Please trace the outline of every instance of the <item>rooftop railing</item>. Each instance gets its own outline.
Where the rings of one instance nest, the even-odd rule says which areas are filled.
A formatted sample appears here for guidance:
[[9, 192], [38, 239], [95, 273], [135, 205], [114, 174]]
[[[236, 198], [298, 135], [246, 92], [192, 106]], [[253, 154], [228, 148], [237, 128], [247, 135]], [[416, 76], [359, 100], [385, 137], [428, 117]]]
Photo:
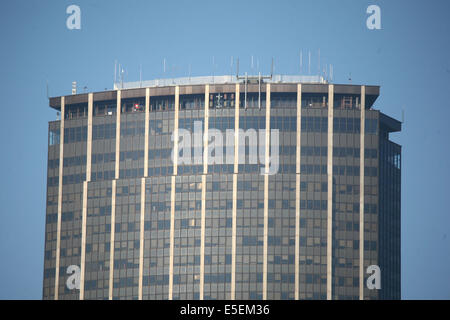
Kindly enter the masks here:
[[[114, 83], [114, 90], [123, 89], [129, 89], [151, 87], [161, 87], [183, 85], [194, 85], [217, 84], [231, 84], [244, 82], [244, 79], [238, 79], [233, 75], [224, 75], [220, 76], [212, 76], [190, 77], [171, 78], [129, 82], [118, 82]], [[264, 83], [305, 83], [324, 84], [328, 83], [322, 76], [318, 76], [310, 75], [312, 76], [296, 75], [273, 75], [271, 79], [264, 79]], [[259, 76], [252, 76], [252, 78], [256, 78]]]

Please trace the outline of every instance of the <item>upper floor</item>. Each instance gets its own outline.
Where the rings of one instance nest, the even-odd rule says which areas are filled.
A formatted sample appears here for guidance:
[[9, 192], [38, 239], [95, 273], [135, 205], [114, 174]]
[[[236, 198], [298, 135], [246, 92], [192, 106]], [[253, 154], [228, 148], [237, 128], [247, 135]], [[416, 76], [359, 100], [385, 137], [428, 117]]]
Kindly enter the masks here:
[[[147, 87], [136, 87], [137, 83], [123, 84], [123, 89], [116, 86], [116, 90], [97, 92], [92, 92], [93, 116], [112, 116], [118, 112], [125, 113], [145, 112], [147, 91], [149, 98], [149, 112], [157, 112], [175, 110], [175, 104], [177, 100], [179, 110], [187, 110], [204, 109], [207, 102], [210, 109], [235, 108], [237, 102], [240, 108], [267, 108], [268, 85], [270, 84], [270, 108], [297, 108], [297, 100], [300, 95], [302, 108], [327, 108], [333, 99], [333, 109], [361, 109], [361, 95], [362, 85], [332, 84], [327, 83], [320, 78], [309, 77], [281, 76], [275, 77], [270, 80], [255, 78], [241, 80], [223, 76], [220, 81], [211, 81], [210, 77], [197, 77], [205, 82], [198, 85], [199, 79], [190, 83], [182, 81], [163, 82], [161, 87], [157, 81], [139, 83]], [[71, 119], [88, 117], [89, 92], [64, 96], [64, 119]], [[371, 109], [379, 94], [380, 86], [365, 86], [365, 109]], [[61, 112], [62, 97], [51, 97], [49, 102], [49, 106]], [[117, 106], [120, 95], [119, 109]], [[204, 93], [208, 92], [208, 98]], [[301, 88], [299, 93], [299, 83]]]

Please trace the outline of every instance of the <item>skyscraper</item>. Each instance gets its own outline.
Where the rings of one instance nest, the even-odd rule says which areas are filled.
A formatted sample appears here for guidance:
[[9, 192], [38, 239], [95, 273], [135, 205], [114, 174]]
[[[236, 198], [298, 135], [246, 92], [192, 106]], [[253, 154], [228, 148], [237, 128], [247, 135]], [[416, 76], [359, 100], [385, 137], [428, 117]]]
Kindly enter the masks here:
[[[389, 133], [401, 131], [401, 123], [375, 109], [374, 104], [379, 94], [379, 86], [329, 84], [319, 76], [274, 76], [270, 79], [255, 77], [240, 79], [229, 76], [218, 76], [148, 81], [116, 85], [114, 90], [50, 98], [50, 106], [61, 113], [61, 120], [49, 122], [48, 176], [43, 299], [400, 299], [400, 197], [401, 147], [389, 139]], [[378, 266], [381, 276], [381, 288], [366, 285], [373, 269], [369, 266]]]

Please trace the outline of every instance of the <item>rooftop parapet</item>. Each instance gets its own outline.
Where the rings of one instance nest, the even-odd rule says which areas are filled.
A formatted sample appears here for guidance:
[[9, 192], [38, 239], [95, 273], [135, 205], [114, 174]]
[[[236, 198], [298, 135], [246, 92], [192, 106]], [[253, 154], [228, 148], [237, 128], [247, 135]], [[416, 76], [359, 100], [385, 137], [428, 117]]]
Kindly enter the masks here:
[[[245, 81], [243, 76], [237, 77], [233, 75], [224, 75], [222, 76], [212, 76], [190, 77], [171, 78], [129, 82], [118, 82], [114, 83], [114, 90], [123, 89], [129, 89], [149, 87], [162, 87], [182, 85], [194, 85], [217, 84], [228, 84], [241, 83]], [[263, 82], [266, 83], [301, 83], [324, 84], [328, 83], [322, 76], [284, 75], [273, 75], [269, 80], [265, 75]], [[248, 75], [249, 80], [257, 80], [259, 76]]]

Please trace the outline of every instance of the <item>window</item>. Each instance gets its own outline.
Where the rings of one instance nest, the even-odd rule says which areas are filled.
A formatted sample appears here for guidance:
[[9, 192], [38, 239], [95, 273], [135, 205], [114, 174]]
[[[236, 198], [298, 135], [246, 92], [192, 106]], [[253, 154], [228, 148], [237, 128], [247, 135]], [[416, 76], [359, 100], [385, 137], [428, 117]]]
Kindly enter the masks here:
[[145, 110], [145, 98], [131, 98], [127, 99], [123, 99], [121, 102], [121, 112], [124, 113], [144, 112]]
[[50, 146], [55, 145], [60, 143], [60, 129], [51, 129], [49, 135], [49, 144]]
[[347, 95], [341, 94], [335, 94], [334, 97], [334, 108], [337, 109], [359, 109], [361, 108], [360, 101], [360, 95], [358, 95], [352, 94], [354, 95], [346, 94]]
[[112, 115], [116, 114], [117, 104], [115, 100], [111, 100], [107, 101], [104, 101], [94, 102], [93, 109], [93, 116], [99, 116]]
[[87, 103], [79, 103], [81, 104], [76, 104], [66, 105], [65, 108], [65, 119], [72, 119], [84, 117], [87, 117], [88, 105]]
[[204, 95], [198, 94], [195, 95], [180, 95], [180, 97], [179, 106], [180, 110], [204, 109]]
[[328, 96], [326, 93], [320, 94], [319, 94], [306, 93], [302, 94], [302, 102], [301, 104], [303, 108], [323, 108], [328, 106]]

